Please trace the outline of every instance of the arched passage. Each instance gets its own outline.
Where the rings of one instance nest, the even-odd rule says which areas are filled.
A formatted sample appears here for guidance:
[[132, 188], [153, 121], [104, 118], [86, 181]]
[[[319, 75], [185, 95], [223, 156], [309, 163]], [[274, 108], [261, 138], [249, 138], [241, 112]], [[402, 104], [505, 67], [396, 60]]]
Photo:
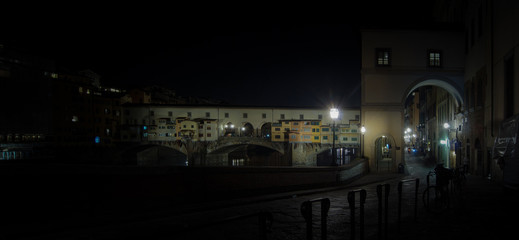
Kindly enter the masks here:
[[224, 125], [224, 136], [228, 137], [235, 136], [236, 131], [235, 126], [232, 122], [228, 122], [228, 123]]
[[249, 137], [253, 136], [254, 132], [254, 128], [253, 128], [252, 124], [247, 122], [248, 123], [245, 123], [241, 129], [241, 136]]
[[[405, 141], [407, 127], [412, 129], [408, 136], [423, 140], [425, 148], [429, 145], [438, 152], [446, 147], [440, 144], [439, 138], [452, 139], [456, 133], [452, 118], [454, 114], [448, 116], [444, 114], [436, 116], [436, 114], [443, 111], [460, 109], [463, 104], [462, 78], [454, 78], [455, 80], [440, 76], [428, 76], [412, 80], [408, 79], [407, 84], [403, 81], [398, 84], [386, 85], [385, 91], [394, 93], [385, 95], [370, 93], [370, 89], [374, 89], [373, 92], [380, 92], [380, 87], [374, 84], [362, 90], [363, 98], [361, 109], [361, 124], [365, 126], [366, 132], [364, 136], [365, 152], [370, 161], [370, 165], [374, 171], [398, 171], [397, 165], [405, 162], [407, 145], [415, 143], [411, 141]], [[426, 87], [441, 89], [448, 97], [445, 102], [436, 102], [436, 93], [429, 95], [429, 104], [420, 105], [415, 102], [414, 117], [415, 122], [411, 123], [407, 120], [413, 113], [405, 107], [410, 105], [410, 98]], [[435, 123], [426, 126], [418, 120], [422, 113], [434, 113]], [[442, 127], [445, 122], [450, 123], [452, 127], [446, 130]], [[417, 134], [419, 129], [430, 130], [427, 134]], [[391, 148], [386, 154], [383, 147], [391, 144]], [[390, 139], [383, 139], [382, 136], [391, 137]], [[417, 99], [422, 95], [416, 94]], [[442, 103], [445, 107], [441, 108]]]
[[458, 86], [458, 85], [447, 79], [419, 79], [409, 86], [404, 97], [403, 107], [404, 111], [404, 121], [403, 131], [405, 143], [403, 143], [404, 149], [411, 149], [411, 152], [404, 151], [404, 156], [411, 157], [413, 153], [425, 156], [430, 159], [434, 160], [437, 164], [442, 164], [446, 167], [452, 168], [456, 167], [459, 150], [460, 145], [459, 130], [463, 120], [461, 109], [463, 102], [462, 90]]
[[268, 123], [264, 123], [261, 127], [261, 133], [260, 133], [262, 138], [270, 139], [271, 137], [271, 124], [269, 121]]

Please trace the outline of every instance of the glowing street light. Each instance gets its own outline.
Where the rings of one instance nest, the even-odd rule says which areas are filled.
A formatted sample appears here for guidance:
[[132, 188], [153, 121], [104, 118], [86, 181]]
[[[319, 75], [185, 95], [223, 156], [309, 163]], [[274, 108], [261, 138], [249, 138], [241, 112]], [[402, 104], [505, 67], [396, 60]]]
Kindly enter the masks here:
[[339, 110], [336, 108], [331, 108], [330, 111], [330, 115], [333, 120], [337, 119], [339, 115]]
[[443, 124], [443, 126], [445, 129], [449, 129], [450, 128], [450, 124], [446, 122], [446, 123]]

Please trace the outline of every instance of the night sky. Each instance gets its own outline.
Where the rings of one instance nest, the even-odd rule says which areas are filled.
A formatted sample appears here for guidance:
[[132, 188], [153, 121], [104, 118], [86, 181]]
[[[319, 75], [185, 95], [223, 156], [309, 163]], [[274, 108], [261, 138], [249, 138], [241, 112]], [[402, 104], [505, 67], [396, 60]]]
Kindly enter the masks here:
[[[372, 5], [373, 1], [364, 1], [355, 7], [334, 13], [335, 17], [322, 19], [334, 24], [307, 24], [299, 18], [288, 21], [263, 21], [255, 15], [251, 17], [245, 13], [239, 14], [240, 18], [219, 13], [191, 15], [150, 17], [130, 14], [114, 17], [110, 14], [92, 15], [83, 13], [76, 17], [74, 12], [64, 17], [13, 28], [15, 32], [3, 42], [12, 42], [55, 60], [59, 66], [72, 70], [90, 69], [101, 75], [103, 84], [128, 88], [136, 86], [158, 85], [173, 89], [181, 96], [197, 96], [223, 100], [231, 104], [244, 105], [275, 106], [327, 107], [333, 105], [344, 107], [360, 107], [360, 28], [366, 25], [388, 22], [388, 18], [400, 22], [424, 18], [424, 5], [416, 6], [406, 3], [385, 3], [381, 5]], [[325, 16], [327, 12], [320, 12], [318, 16]], [[409, 11], [409, 6], [416, 11]]]

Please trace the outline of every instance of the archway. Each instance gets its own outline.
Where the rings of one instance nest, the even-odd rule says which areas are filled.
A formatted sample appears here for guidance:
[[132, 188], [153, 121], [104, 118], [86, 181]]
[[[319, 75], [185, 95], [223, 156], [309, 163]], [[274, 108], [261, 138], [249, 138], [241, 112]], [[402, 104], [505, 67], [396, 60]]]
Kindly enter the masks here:
[[417, 90], [422, 87], [432, 86], [441, 88], [445, 90], [450, 94], [451, 94], [456, 101], [457, 106], [461, 106], [463, 103], [463, 89], [461, 85], [449, 79], [444, 77], [435, 76], [433, 77], [428, 77], [419, 79], [409, 85], [402, 99], [402, 104], [404, 105], [407, 99], [411, 94]]
[[254, 130], [253, 126], [251, 125], [253, 124], [246, 122], [248, 123], [245, 123], [243, 127], [241, 129], [241, 136], [249, 137], [253, 136]]
[[[440, 143], [440, 139], [455, 139], [457, 123], [452, 121], [452, 113], [448, 119], [447, 115], [433, 116], [436, 122], [428, 126], [423, 125], [419, 120], [420, 113], [429, 111], [436, 113], [437, 104], [423, 105], [415, 104], [415, 122], [410, 124], [407, 118], [410, 113], [406, 107], [410, 102], [408, 98], [428, 87], [435, 87], [442, 90], [451, 100], [445, 100], [445, 110], [459, 109], [463, 104], [462, 90], [460, 88], [460, 81], [452, 81], [444, 77], [427, 78], [425, 77], [411, 81], [407, 81], [407, 85], [402, 83], [391, 85], [386, 85], [385, 91], [391, 92], [394, 94], [381, 95], [383, 94], [374, 95], [376, 91], [380, 92], [380, 88], [374, 84], [368, 87], [362, 86], [366, 88], [362, 90], [363, 97], [361, 108], [361, 124], [366, 127], [365, 140], [365, 156], [370, 160], [370, 164], [375, 171], [396, 171], [399, 163], [405, 164], [405, 153], [409, 145], [413, 149], [420, 151], [434, 145], [438, 146]], [[391, 145], [391, 149], [386, 153], [383, 148], [387, 144]], [[427, 128], [432, 129], [426, 137], [423, 132]], [[443, 128], [443, 123], [450, 123], [451, 128]], [[382, 136], [390, 137], [392, 138], [383, 140]], [[440, 150], [432, 148], [435, 154]], [[421, 140], [423, 144], [416, 144]], [[406, 132], [409, 127], [412, 131]], [[411, 141], [405, 137], [413, 138]], [[417, 100], [420, 95], [416, 94]], [[418, 133], [421, 129], [422, 133]], [[373, 93], [368, 91], [373, 90]]]
[[261, 127], [261, 138], [263, 138], [270, 139], [271, 137], [271, 123], [264, 123]]
[[228, 123], [224, 125], [224, 136], [226, 137], [230, 137], [235, 136], [236, 133], [235, 126], [232, 122], [228, 122]]
[[[454, 168], [458, 162], [456, 152], [456, 145], [460, 140], [459, 135], [459, 130], [464, 121], [462, 116], [461, 107], [463, 103], [462, 91], [451, 81], [444, 79], [422, 79], [416, 81], [408, 87], [404, 96], [403, 105], [403, 118], [404, 150], [409, 149], [417, 154], [434, 160], [436, 164], [443, 164], [445, 167]], [[412, 154], [404, 154], [405, 157], [412, 157]]]

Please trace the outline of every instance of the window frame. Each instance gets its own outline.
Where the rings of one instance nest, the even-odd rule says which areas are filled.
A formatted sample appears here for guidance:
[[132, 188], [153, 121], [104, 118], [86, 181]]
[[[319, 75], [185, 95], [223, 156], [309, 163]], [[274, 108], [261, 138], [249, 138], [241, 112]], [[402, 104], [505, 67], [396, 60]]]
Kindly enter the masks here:
[[[443, 54], [441, 50], [435, 49], [428, 49], [427, 52], [427, 67], [432, 68], [440, 68], [443, 66], [443, 62], [442, 60]], [[431, 54], [437, 54], [437, 57], [431, 57]]]
[[[378, 67], [391, 67], [392, 65], [392, 52], [391, 48], [376, 48], [375, 51], [375, 65]], [[384, 63], [385, 59], [383, 57], [382, 59], [382, 63], [380, 63], [379, 58], [379, 53], [384, 53], [387, 52], [387, 63]]]

